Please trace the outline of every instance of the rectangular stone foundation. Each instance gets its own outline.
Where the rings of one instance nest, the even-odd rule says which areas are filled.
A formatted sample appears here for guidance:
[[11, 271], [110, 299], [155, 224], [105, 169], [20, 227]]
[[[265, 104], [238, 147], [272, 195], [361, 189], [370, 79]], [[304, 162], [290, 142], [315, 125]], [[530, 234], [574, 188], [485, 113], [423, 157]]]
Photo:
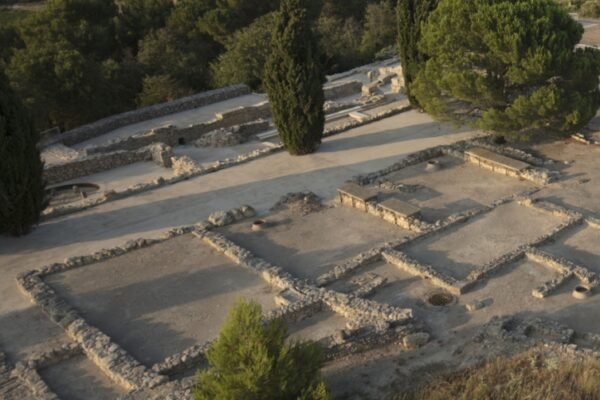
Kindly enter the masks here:
[[497, 173], [516, 178], [520, 178], [522, 172], [530, 167], [530, 165], [524, 162], [507, 157], [493, 152], [483, 148], [473, 148], [464, 152], [464, 156], [466, 161], [473, 163], [479, 166], [479, 167], [487, 169]]

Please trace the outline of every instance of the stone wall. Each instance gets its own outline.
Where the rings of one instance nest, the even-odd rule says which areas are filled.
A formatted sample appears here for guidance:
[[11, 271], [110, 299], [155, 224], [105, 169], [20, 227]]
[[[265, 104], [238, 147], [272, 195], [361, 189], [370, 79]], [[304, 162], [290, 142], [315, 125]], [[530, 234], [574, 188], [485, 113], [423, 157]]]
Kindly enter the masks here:
[[71, 145], [82, 142], [101, 135], [124, 126], [159, 117], [204, 106], [247, 94], [251, 92], [250, 88], [245, 85], [236, 85], [209, 91], [176, 100], [147, 107], [127, 112], [102, 119], [90, 124], [85, 125], [49, 138], [42, 143], [42, 147], [55, 143], [61, 142], [66, 145]]
[[86, 147], [85, 151], [87, 155], [124, 150], [134, 150], [155, 143], [164, 143], [170, 146], [184, 145], [193, 143], [207, 134], [222, 129], [233, 129], [237, 126], [243, 127], [244, 125], [248, 125], [255, 121], [270, 117], [270, 109], [267, 103], [262, 103], [256, 106], [246, 107], [242, 107], [226, 112], [217, 115], [217, 119], [207, 122], [193, 125], [183, 128], [172, 126], [163, 127], [151, 130], [142, 134], [127, 137], [111, 141], [104, 145]]
[[268, 101], [265, 101], [252, 106], [240, 107], [229, 110], [216, 114], [217, 119], [221, 120], [225, 120], [232, 125], [238, 125], [261, 119], [267, 119], [271, 117], [271, 107]]
[[270, 123], [267, 121], [262, 119], [257, 121], [235, 126], [231, 128], [223, 128], [204, 135], [193, 144], [199, 147], [223, 147], [232, 146], [246, 142], [257, 134], [265, 131], [270, 128]]
[[163, 167], [171, 167], [172, 148], [162, 144], [156, 144], [139, 149], [135, 151], [118, 151], [110, 153], [89, 156], [65, 163], [52, 165], [44, 170], [44, 178], [49, 185], [51, 185], [123, 166], [138, 162], [153, 160]]
[[350, 81], [326, 86], [324, 89], [325, 99], [327, 100], [331, 100], [343, 97], [352, 96], [350, 95], [360, 94], [362, 87], [362, 83], [359, 81]]

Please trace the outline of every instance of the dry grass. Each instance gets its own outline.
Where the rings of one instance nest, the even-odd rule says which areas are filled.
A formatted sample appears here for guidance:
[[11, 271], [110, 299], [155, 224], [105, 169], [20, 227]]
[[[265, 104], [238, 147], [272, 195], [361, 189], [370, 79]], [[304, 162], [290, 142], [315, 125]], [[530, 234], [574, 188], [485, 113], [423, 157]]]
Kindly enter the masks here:
[[418, 389], [416, 393], [400, 395], [396, 400], [535, 400], [593, 400], [600, 399], [600, 361], [591, 359], [579, 360], [543, 356], [540, 352], [529, 352], [510, 359], [499, 359], [484, 365], [438, 379]]

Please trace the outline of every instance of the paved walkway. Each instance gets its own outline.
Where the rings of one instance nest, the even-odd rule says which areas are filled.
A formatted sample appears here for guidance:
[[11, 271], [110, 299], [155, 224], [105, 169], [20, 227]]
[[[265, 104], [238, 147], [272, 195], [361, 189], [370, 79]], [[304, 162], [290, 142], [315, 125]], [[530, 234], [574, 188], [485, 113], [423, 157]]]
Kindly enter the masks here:
[[427, 114], [411, 111], [326, 139], [317, 153], [302, 157], [292, 157], [285, 153], [279, 153], [239, 166], [139, 195], [110, 203], [76, 214], [44, 223], [27, 237], [17, 239], [0, 237], [0, 346], [14, 363], [49, 340], [64, 340], [63, 332], [48, 321], [38, 309], [32, 307], [18, 292], [13, 279], [18, 273], [72, 256], [85, 254], [122, 243], [131, 238], [150, 237], [171, 227], [188, 224], [204, 219], [212, 212], [249, 203], [263, 213], [287, 192], [310, 190], [325, 198], [332, 198], [337, 187], [352, 176], [368, 172], [390, 165], [409, 153], [437, 145], [450, 143], [473, 136], [474, 132], [462, 131], [435, 123]]

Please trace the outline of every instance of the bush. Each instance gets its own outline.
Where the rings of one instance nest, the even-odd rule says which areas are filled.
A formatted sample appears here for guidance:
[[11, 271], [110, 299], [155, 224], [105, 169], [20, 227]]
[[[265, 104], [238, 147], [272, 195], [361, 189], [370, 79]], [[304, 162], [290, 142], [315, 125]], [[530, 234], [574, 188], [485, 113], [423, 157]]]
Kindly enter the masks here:
[[171, 77], [167, 75], [159, 75], [155, 76], [148, 76], [144, 79], [142, 92], [138, 95], [137, 102], [138, 106], [142, 107], [169, 101], [192, 94], [190, 91], [182, 87]]
[[593, 359], [583, 361], [559, 358], [555, 356], [548, 357], [536, 351], [532, 351], [515, 357], [511, 359], [501, 358], [478, 367], [437, 379], [412, 393], [398, 396], [396, 400], [464, 400], [483, 399], [506, 400], [533, 399], [556, 400], [584, 400], [600, 398], [600, 361]]
[[581, 7], [579, 13], [580, 16], [594, 18], [599, 18], [600, 16], [600, 1], [596, 0], [587, 0]]
[[321, 349], [315, 344], [310, 342], [287, 344], [287, 328], [283, 320], [277, 319], [264, 323], [260, 304], [239, 301], [231, 310], [224, 324], [219, 337], [207, 352], [207, 357], [210, 369], [199, 372], [195, 395], [196, 400], [236, 400], [240, 399], [255, 400], [277, 400], [281, 399], [298, 400], [329, 400], [329, 395], [324, 384], [320, 379], [319, 373], [323, 360]]

